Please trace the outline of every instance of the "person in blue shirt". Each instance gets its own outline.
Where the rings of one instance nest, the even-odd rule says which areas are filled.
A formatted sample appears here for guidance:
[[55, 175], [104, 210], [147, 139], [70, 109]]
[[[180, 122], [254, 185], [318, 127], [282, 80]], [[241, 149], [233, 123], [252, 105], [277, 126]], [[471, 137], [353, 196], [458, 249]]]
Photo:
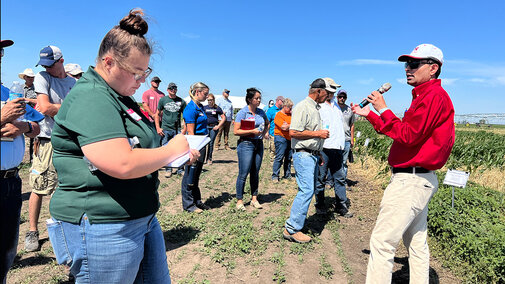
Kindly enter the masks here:
[[[191, 100], [183, 111], [183, 117], [186, 127], [186, 134], [191, 135], [207, 135], [209, 134], [207, 126], [208, 122], [208, 119], [202, 104], [207, 98], [209, 93], [209, 87], [200, 81], [191, 85], [189, 92]], [[181, 185], [182, 200], [183, 210], [190, 212], [200, 213], [204, 210], [210, 209], [210, 207], [203, 203], [201, 199], [201, 193], [198, 185], [206, 154], [206, 146], [200, 152], [200, 157], [193, 165], [186, 165]]]
[[[236, 183], [236, 195], [237, 201], [236, 208], [239, 210], [245, 210], [243, 199], [243, 195], [246, 179], [250, 173], [250, 185], [252, 198], [251, 205], [259, 210], [263, 206], [257, 201], [259, 180], [259, 172], [262, 162], [264, 149], [262, 139], [268, 134], [269, 128], [269, 121], [264, 111], [259, 108], [261, 101], [261, 92], [255, 88], [249, 88], [246, 92], [246, 99], [247, 105], [237, 113], [234, 126], [234, 135], [241, 137], [238, 141], [237, 151], [239, 168], [239, 172]], [[254, 123], [254, 127], [246, 127], [245, 122]]]
[[[18, 173], [18, 166], [22, 162], [25, 150], [25, 142], [24, 135], [28, 137], [33, 138], [39, 134], [40, 130], [38, 123], [45, 117], [27, 104], [24, 98], [19, 98], [9, 101], [9, 89], [1, 85], [1, 119], [0, 117], [1, 128], [0, 132], [1, 140], [0, 201], [0, 229], [1, 233], [0, 242], [0, 283], [6, 283], [7, 273], [15, 258], [18, 243], [19, 233], [20, 214], [22, 203], [21, 193], [22, 183]], [[12, 45], [14, 41], [8, 40], [1, 40], [1, 58], [4, 54], [4, 48]], [[24, 115], [24, 119], [19, 118]]]
[[284, 97], [282, 96], [278, 96], [275, 101], [275, 104], [269, 108], [266, 112], [267, 117], [270, 122], [270, 129], [268, 134], [266, 138], [269, 142], [269, 155], [272, 161], [275, 157], [275, 152], [274, 133], [275, 125], [274, 123], [275, 115], [282, 109]]
[[208, 118], [208, 126], [210, 142], [209, 144], [207, 156], [207, 162], [210, 166], [212, 163], [212, 158], [214, 143], [217, 134], [226, 122], [226, 117], [223, 111], [219, 106], [215, 104], [215, 97], [213, 94], [209, 94], [207, 100], [209, 105], [204, 106], [204, 110]]

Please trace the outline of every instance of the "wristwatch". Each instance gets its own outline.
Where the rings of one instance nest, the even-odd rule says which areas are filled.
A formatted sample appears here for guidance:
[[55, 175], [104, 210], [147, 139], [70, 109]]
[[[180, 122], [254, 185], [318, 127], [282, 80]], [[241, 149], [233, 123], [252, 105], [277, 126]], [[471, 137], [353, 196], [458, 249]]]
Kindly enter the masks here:
[[29, 131], [25, 132], [27, 133], [29, 133], [33, 132], [33, 126], [32, 128], [31, 122], [27, 122], [29, 130]]

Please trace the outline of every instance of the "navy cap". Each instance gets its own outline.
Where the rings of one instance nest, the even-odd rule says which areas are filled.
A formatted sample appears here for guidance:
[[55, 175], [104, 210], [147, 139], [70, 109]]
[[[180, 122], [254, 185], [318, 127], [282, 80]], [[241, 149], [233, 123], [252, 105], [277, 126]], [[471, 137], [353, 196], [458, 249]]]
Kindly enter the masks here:
[[48, 46], [43, 48], [40, 52], [39, 57], [40, 55], [40, 59], [36, 66], [40, 65], [47, 66], [51, 66], [57, 61], [63, 57], [61, 51], [58, 47], [54, 46]]

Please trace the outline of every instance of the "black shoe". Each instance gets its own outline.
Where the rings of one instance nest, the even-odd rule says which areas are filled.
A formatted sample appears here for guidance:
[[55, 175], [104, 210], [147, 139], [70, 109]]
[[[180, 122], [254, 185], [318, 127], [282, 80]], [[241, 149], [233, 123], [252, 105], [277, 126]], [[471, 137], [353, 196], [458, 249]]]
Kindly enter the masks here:
[[202, 202], [203, 203], [200, 203], [196, 204], [197, 207], [203, 210], [210, 210], [211, 208], [211, 207], [207, 205]]
[[336, 210], [336, 213], [341, 216], [345, 218], [351, 218], [353, 217], [353, 213], [350, 212], [346, 209], [340, 209]]

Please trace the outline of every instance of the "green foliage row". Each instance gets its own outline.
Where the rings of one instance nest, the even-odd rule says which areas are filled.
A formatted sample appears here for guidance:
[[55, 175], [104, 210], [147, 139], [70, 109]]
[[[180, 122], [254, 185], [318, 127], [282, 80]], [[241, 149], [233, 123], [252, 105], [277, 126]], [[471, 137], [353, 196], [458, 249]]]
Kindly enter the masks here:
[[[475, 132], [461, 131], [456, 131], [455, 143], [447, 164], [448, 168], [464, 168], [469, 171], [474, 171], [477, 167], [492, 168], [500, 168], [505, 166], [505, 135], [498, 134], [484, 131]], [[356, 131], [362, 132], [360, 136], [356, 138], [356, 146], [355, 151], [359, 154], [369, 154], [381, 161], [386, 161], [389, 154], [389, 149], [393, 141], [385, 135], [378, 134], [367, 121], [356, 121]], [[364, 146], [368, 137], [369, 139], [368, 146]]]
[[501, 167], [505, 166], [505, 136], [502, 135], [484, 131], [475, 132], [461, 131], [457, 131], [455, 144], [452, 150], [451, 155], [447, 164], [451, 168], [465, 167], [469, 171], [482, 166], [486, 168], [497, 167]]
[[465, 279], [475, 283], [505, 283], [505, 194], [473, 184], [465, 189], [455, 189], [455, 199], [454, 208], [451, 208], [452, 188], [447, 186], [441, 186], [429, 204], [428, 227], [431, 236], [435, 238], [438, 245], [445, 251], [445, 259], [451, 267], [459, 267], [463, 261], [465, 264]]

